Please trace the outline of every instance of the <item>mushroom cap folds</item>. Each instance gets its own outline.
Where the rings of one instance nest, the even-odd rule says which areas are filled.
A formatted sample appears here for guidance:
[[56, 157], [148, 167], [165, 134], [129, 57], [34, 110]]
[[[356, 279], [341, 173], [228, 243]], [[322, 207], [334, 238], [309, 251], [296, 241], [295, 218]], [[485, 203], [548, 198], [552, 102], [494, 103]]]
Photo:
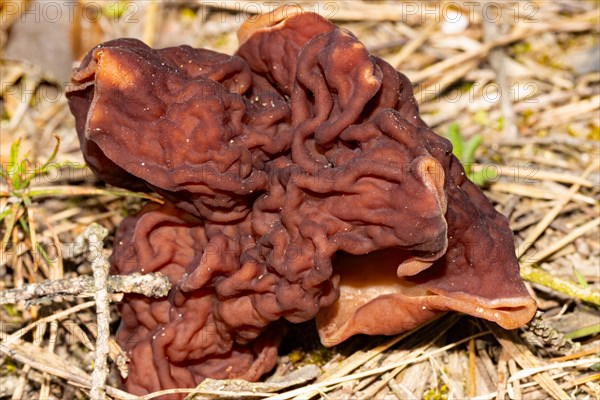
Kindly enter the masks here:
[[156, 300], [128, 294], [118, 308], [123, 318], [116, 337], [132, 360], [125, 387], [136, 395], [167, 388], [195, 385], [206, 377], [257, 379], [274, 365], [283, 320], [298, 322], [316, 318], [322, 342], [330, 347], [357, 333], [396, 334], [411, 328], [444, 311], [455, 310], [494, 321], [509, 329], [528, 322], [536, 309], [519, 276], [510, 227], [478, 188], [468, 180], [448, 141], [432, 132], [420, 118], [409, 80], [382, 60], [371, 55], [355, 36], [314, 14], [294, 9], [287, 13], [279, 11], [246, 22], [239, 31], [241, 45], [234, 57], [187, 46], [155, 50], [134, 39], [118, 39], [93, 48], [73, 74], [73, 86], [67, 94], [84, 155], [94, 172], [108, 183], [137, 190], [154, 190], [166, 199], [164, 206], [149, 205], [136, 215], [125, 219], [117, 232], [112, 260], [113, 273], [162, 272], [174, 283], [168, 298]]

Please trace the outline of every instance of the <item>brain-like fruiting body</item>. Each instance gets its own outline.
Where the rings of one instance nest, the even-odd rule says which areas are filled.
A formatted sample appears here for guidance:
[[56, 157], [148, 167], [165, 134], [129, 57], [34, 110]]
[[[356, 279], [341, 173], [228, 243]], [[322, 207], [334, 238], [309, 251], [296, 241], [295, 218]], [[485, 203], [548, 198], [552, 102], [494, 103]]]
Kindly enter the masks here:
[[148, 205], [137, 214], [124, 220], [116, 234], [112, 263], [113, 273], [162, 272], [174, 283], [168, 298], [156, 300], [128, 294], [119, 307], [122, 319], [116, 338], [132, 360], [125, 385], [131, 393], [142, 394], [162, 389], [193, 386], [207, 377], [257, 379], [274, 366], [283, 321], [300, 322], [316, 318], [322, 342], [330, 347], [357, 333], [394, 334], [410, 329], [443, 311], [456, 310], [493, 321], [510, 329], [529, 321], [536, 307], [520, 279], [509, 225], [474, 184], [468, 180], [448, 141], [432, 132], [420, 118], [409, 80], [382, 60], [371, 55], [355, 36], [318, 16], [295, 9], [284, 16], [280, 10], [244, 24], [239, 33], [241, 45], [234, 57], [188, 46], [155, 50], [133, 39], [118, 39], [93, 48], [75, 71], [68, 96], [86, 161], [98, 176], [111, 184], [137, 190], [152, 190], [164, 197], [164, 205]]

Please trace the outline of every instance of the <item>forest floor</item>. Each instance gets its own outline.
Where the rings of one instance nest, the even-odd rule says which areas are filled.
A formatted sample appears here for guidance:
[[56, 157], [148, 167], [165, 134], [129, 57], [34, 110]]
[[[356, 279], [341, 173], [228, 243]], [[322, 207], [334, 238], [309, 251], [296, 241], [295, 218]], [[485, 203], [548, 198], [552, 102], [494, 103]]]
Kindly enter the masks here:
[[[600, 399], [600, 7], [597, 1], [496, 1], [480, 2], [354, 1], [301, 2], [303, 6], [352, 31], [373, 53], [392, 64], [412, 80], [423, 119], [440, 135], [452, 136], [454, 144], [475, 150], [462, 158], [499, 211], [506, 215], [514, 232], [523, 277], [538, 306], [538, 314], [528, 326], [511, 332], [477, 319], [449, 313], [416, 330], [397, 337], [356, 337], [330, 350], [320, 346], [313, 322], [292, 326], [282, 346], [277, 369], [262, 383], [205, 380], [190, 398], [432, 399]], [[1, 116], [0, 257], [0, 399], [81, 399], [89, 397], [94, 366], [96, 308], [91, 294], [35, 297], [25, 301], [8, 299], [8, 290], [32, 283], [91, 275], [92, 267], [82, 234], [95, 222], [109, 231], [103, 253], [110, 254], [112, 236], [121, 219], [139, 209], [147, 196], [111, 188], [100, 183], [85, 166], [65, 96], [71, 69], [93, 45], [118, 37], [138, 37], [154, 48], [185, 44], [233, 54], [237, 46], [236, 30], [247, 17], [272, 9], [274, 2], [130, 1], [83, 1], [73, 2], [31, 1], [1, 1]], [[118, 389], [117, 368], [111, 358], [108, 396], [115, 399], [132, 398]], [[111, 329], [119, 318], [113, 302]], [[119, 353], [111, 339], [111, 354]]]

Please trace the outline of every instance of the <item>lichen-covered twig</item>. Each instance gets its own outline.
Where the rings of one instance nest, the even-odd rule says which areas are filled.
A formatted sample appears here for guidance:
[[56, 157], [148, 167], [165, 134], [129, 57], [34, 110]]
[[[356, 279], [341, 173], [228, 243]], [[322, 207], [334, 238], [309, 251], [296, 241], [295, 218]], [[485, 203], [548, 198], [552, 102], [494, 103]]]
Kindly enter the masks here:
[[537, 268], [530, 265], [521, 265], [520, 274], [522, 278], [530, 282], [542, 285], [575, 298], [589, 302], [600, 307], [600, 292], [592, 287], [583, 287], [575, 283], [556, 277], [540, 268]]
[[[79, 277], [67, 279], [49, 280], [34, 284], [26, 284], [19, 288], [0, 291], [0, 305], [12, 304], [22, 301], [26, 301], [36, 299], [70, 295], [81, 296], [92, 296], [94, 291], [94, 280], [92, 276], [79, 276]], [[109, 292], [114, 293], [130, 293], [141, 294], [145, 296], [158, 298], [166, 296], [171, 286], [169, 279], [160, 273], [151, 273], [145, 274], [135, 273], [130, 275], [113, 275], [108, 277], [108, 282], [107, 287]]]
[[[92, 266], [94, 281], [97, 327], [96, 345], [94, 363], [94, 368], [91, 381], [92, 385], [90, 393], [90, 398], [94, 400], [102, 400], [106, 399], [105, 384], [109, 372], [107, 358], [109, 352], [110, 320], [109, 295], [107, 287], [108, 275], [110, 265], [106, 257], [101, 255], [92, 260]], [[82, 236], [84, 240], [88, 241], [90, 247], [95, 246], [102, 248], [102, 243], [108, 232], [105, 228], [98, 224], [94, 223], [85, 229]]]

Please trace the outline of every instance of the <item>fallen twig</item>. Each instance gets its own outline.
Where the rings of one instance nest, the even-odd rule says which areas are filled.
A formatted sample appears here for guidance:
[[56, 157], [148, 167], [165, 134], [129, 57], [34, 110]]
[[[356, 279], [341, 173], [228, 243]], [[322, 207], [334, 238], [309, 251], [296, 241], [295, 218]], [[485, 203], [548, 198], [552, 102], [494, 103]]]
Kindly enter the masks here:
[[[94, 290], [94, 280], [92, 276], [80, 276], [75, 278], [52, 280], [46, 280], [40, 283], [32, 284], [26, 284], [19, 288], [11, 289], [0, 291], [0, 305], [18, 303], [16, 302], [44, 298], [71, 295], [92, 297]], [[113, 275], [108, 277], [107, 287], [109, 292], [114, 293], [128, 293], [141, 294], [148, 297], [162, 297], [166, 296], [171, 286], [169, 279], [160, 273], [151, 273], [145, 274], [135, 273], [131, 275]]]
[[600, 292], [592, 287], [583, 287], [573, 282], [558, 278], [540, 268], [537, 268], [530, 265], [521, 265], [520, 274], [522, 278], [530, 282], [542, 285], [559, 292], [574, 298], [589, 302], [597, 306], [600, 306]]
[[[108, 276], [110, 265], [106, 257], [101, 255], [92, 259], [92, 266], [95, 292], [94, 296], [96, 308], [97, 332], [93, 372], [91, 378], [92, 385], [90, 395], [91, 399], [96, 400], [102, 400], [106, 398], [105, 386], [109, 371], [107, 360], [109, 349], [108, 343], [110, 335], [110, 319], [109, 298], [107, 286]], [[85, 229], [82, 236], [89, 244], [90, 248], [94, 247], [103, 248], [102, 243], [108, 232], [105, 228], [98, 224], [94, 223]]]

